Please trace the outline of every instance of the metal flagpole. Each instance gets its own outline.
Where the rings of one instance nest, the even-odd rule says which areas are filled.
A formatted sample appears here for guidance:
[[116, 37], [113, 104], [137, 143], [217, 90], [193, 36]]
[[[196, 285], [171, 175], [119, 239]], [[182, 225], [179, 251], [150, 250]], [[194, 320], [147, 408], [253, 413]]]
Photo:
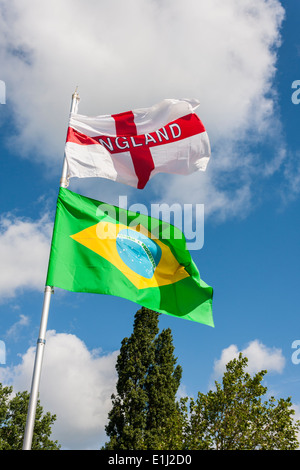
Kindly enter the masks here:
[[[46, 340], [45, 341], [51, 295], [54, 289], [50, 286], [46, 286], [44, 293], [44, 300], [41, 319], [39, 335], [37, 342], [36, 353], [31, 388], [26, 425], [25, 430], [23, 444], [23, 450], [29, 450], [31, 449], [34, 426], [40, 379], [43, 357]], [[63, 168], [60, 183], [60, 187], [68, 187], [67, 168], [67, 164], [65, 156], [64, 157]], [[79, 99], [80, 99], [76, 89], [72, 96], [71, 113], [77, 113]]]

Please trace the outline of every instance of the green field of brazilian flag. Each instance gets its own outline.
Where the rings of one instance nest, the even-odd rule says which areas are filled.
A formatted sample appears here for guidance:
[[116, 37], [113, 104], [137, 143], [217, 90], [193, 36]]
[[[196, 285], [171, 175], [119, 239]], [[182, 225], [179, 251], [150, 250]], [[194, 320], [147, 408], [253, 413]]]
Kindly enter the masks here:
[[181, 231], [172, 225], [159, 220], [100, 202], [80, 195], [64, 188], [60, 188], [57, 205], [46, 285], [60, 288], [70, 291], [104, 294], [122, 297], [155, 311], [213, 326], [212, 307], [213, 290], [200, 277], [199, 272], [186, 247], [186, 241]]

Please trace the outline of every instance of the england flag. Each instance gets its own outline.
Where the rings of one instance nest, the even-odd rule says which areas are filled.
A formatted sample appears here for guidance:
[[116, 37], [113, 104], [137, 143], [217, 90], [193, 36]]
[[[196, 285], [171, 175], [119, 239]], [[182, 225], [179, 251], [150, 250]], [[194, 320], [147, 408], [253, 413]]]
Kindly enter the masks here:
[[211, 154], [209, 139], [205, 128], [195, 111], [200, 103], [195, 100], [186, 100], [166, 99], [150, 108], [142, 108], [111, 115], [89, 116], [71, 113], [66, 141], [65, 154], [68, 170], [68, 178], [102, 177], [126, 184], [137, 188], [143, 189], [151, 177], [158, 173], [168, 173], [186, 175], [196, 171], [205, 171]]

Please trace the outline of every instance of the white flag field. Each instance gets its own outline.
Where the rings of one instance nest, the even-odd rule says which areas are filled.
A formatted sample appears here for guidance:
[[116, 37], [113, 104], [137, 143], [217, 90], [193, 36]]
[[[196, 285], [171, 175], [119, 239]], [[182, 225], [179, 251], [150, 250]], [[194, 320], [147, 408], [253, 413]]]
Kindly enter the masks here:
[[167, 173], [187, 175], [196, 171], [205, 171], [211, 154], [210, 144], [206, 129], [195, 111], [199, 105], [198, 100], [184, 100], [167, 99], [149, 108], [142, 108], [111, 115], [89, 116], [71, 113], [69, 123], [65, 149], [65, 155], [68, 168], [68, 178], [102, 177], [138, 188], [143, 189], [151, 177], [158, 173]]

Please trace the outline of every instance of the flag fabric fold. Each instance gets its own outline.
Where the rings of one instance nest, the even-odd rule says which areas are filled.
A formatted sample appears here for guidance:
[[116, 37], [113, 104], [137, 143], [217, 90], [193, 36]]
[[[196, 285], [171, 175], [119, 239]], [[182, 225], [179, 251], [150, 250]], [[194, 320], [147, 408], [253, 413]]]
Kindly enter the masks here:
[[178, 317], [213, 326], [212, 309], [213, 289], [200, 278], [200, 274], [187, 249], [183, 233], [172, 225], [152, 217], [129, 211], [82, 196], [64, 188], [60, 188], [57, 203], [57, 207], [47, 276], [46, 285], [71, 291], [104, 294], [121, 297], [153, 310]]
[[142, 108], [117, 114], [97, 116], [88, 116], [71, 113], [70, 118], [65, 148], [65, 155], [68, 167], [68, 178], [101, 177], [120, 182], [137, 188], [143, 189], [151, 177], [158, 173], [169, 173], [186, 175], [196, 171], [205, 171], [210, 157], [210, 143], [205, 127], [195, 112], [200, 103], [195, 100], [184, 100], [166, 99], [150, 108]]

